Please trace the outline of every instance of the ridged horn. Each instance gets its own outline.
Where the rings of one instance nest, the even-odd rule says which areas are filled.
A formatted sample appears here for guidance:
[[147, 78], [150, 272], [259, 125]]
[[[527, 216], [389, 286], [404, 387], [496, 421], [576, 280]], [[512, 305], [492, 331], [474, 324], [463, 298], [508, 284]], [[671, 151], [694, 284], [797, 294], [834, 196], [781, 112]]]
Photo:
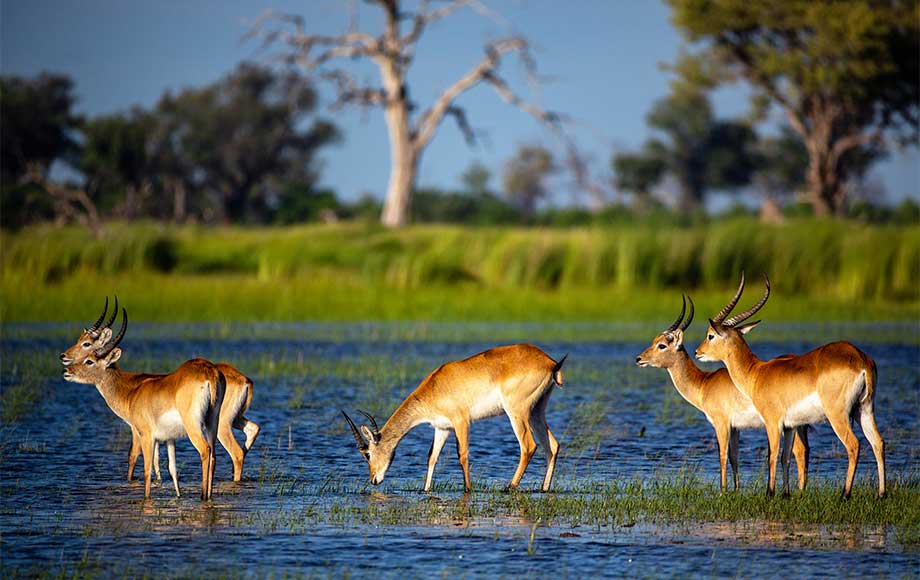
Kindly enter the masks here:
[[717, 316], [710, 320], [718, 325], [722, 323], [725, 318], [737, 304], [743, 292], [745, 284], [745, 276], [742, 270], [740, 284], [733, 298], [729, 302], [717, 315]]
[[128, 316], [126, 311], [123, 307], [122, 313], [123, 315], [122, 324], [117, 335], [111, 338], [105, 345], [94, 351], [95, 356], [98, 358], [105, 358], [110, 352], [116, 348], [124, 337], [128, 326]]
[[665, 333], [670, 333], [677, 329], [680, 325], [683, 319], [686, 312], [686, 306], [687, 302], [685, 294], [683, 298], [682, 308], [679, 315], [675, 321], [665, 330]]
[[370, 414], [362, 410], [358, 409], [357, 411], [365, 417], [366, 417], [373, 427], [373, 431], [375, 434], [379, 434], [380, 430], [376, 421], [374, 417]]
[[102, 328], [110, 328], [115, 321], [117, 317], [118, 313], [118, 307], [119, 309], [117, 294], [113, 297], [115, 298], [114, 303], [114, 308], [110, 317], [108, 321], [104, 324]]
[[694, 305], [692, 299], [687, 295], [687, 300], [690, 306], [689, 313], [687, 317], [680, 326], [680, 331], [685, 331], [689, 327], [692, 322], [694, 315]]
[[108, 298], [106, 295], [105, 300], [104, 308], [101, 314], [95, 323], [85, 330], [85, 331], [94, 337], [94, 338], [98, 336], [101, 325], [105, 317], [108, 310], [108, 305], [109, 303]]
[[351, 429], [359, 450], [364, 451], [368, 448], [368, 443], [364, 439], [357, 427], [348, 415], [342, 410], [341, 412]]
[[766, 274], [764, 274], [765, 290], [764, 294], [760, 300], [757, 303], [747, 310], [724, 321], [722, 326], [733, 327], [751, 317], [761, 309], [767, 301], [770, 295], [771, 287], [770, 282]]

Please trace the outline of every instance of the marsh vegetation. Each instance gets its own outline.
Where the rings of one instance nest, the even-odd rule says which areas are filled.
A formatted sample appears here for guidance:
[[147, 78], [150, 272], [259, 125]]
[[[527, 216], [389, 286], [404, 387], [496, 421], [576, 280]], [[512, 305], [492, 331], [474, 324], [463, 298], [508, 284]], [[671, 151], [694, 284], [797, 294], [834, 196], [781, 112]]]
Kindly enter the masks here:
[[[125, 344], [123, 368], [167, 371], [189, 355], [232, 360], [256, 381], [251, 416], [264, 427], [239, 484], [230, 481], [230, 460], [220, 451], [214, 502], [204, 505], [190, 496], [175, 500], [167, 483], [154, 489], [153, 500], [144, 503], [142, 484], [122, 479], [131, 435], [91, 387], [63, 383], [55, 355], [78, 329], [65, 324], [7, 324], [2, 341], [3, 417], [0, 451], [4, 575], [110, 575], [114, 570], [140, 575], [339, 575], [365, 572], [387, 577], [404, 574], [481, 572], [532, 573], [552, 564], [570, 576], [599, 570], [641, 574], [766, 574], [780, 556], [805, 574], [826, 573], [905, 576], [920, 564], [920, 497], [917, 345], [896, 340], [911, 329], [879, 334], [863, 347], [881, 367], [876, 414], [888, 446], [889, 498], [874, 499], [875, 471], [865, 441], [852, 500], [838, 498], [847, 459], [829, 426], [819, 424], [812, 435], [813, 459], [809, 489], [786, 500], [764, 498], [765, 437], [754, 431], [743, 433], [741, 452], [742, 491], [719, 496], [716, 445], [710, 425], [675, 393], [663, 371], [636, 368], [631, 361], [648, 339], [619, 339], [617, 326], [592, 326], [596, 338], [578, 340], [578, 326], [365, 324], [139, 325]], [[547, 413], [562, 446], [553, 493], [536, 493], [543, 468], [539, 450], [517, 493], [501, 492], [517, 462], [517, 442], [502, 418], [473, 424], [470, 454], [475, 492], [466, 496], [452, 443], [446, 446], [436, 471], [432, 495], [421, 493], [431, 431], [417, 428], [401, 445], [384, 484], [374, 488], [337, 409], [365, 408], [383, 417], [436, 365], [526, 334], [551, 354], [571, 353], [565, 387], [554, 394]], [[775, 325], [775, 334], [753, 345], [764, 357], [808, 348], [796, 326]], [[188, 442], [178, 444], [180, 479], [189, 487], [198, 458]], [[822, 339], [858, 337], [868, 326], [832, 323], [821, 328]], [[228, 570], [226, 561], [245, 563]]]

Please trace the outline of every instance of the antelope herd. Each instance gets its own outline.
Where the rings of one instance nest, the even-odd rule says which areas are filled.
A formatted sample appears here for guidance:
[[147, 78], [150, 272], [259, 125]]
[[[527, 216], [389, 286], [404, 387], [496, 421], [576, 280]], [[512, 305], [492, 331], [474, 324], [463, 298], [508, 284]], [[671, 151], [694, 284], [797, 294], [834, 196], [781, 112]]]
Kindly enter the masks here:
[[[808, 426], [827, 420], [847, 451], [848, 465], [842, 497], [851, 496], [860, 444], [850, 425], [857, 419], [878, 463], [878, 497], [885, 496], [884, 443], [875, 423], [874, 410], [877, 369], [873, 360], [849, 342], [833, 342], [801, 355], [786, 354], [769, 360], [759, 360], [742, 337], [761, 322], [746, 322], [764, 306], [770, 295], [770, 281], [764, 275], [765, 295], [748, 310], [728, 318], [744, 292], [745, 281], [743, 272], [736, 294], [711, 320], [705, 336], [695, 352], [697, 360], [723, 363], [724, 367], [710, 372], [698, 368], [684, 346], [684, 334], [694, 319], [694, 301], [685, 295], [680, 315], [634, 360], [638, 366], [665, 368], [680, 396], [703, 413], [715, 431], [719, 454], [721, 491], [727, 490], [727, 464], [731, 465], [734, 490], [739, 488], [738, 454], [740, 430], [765, 429], [769, 448], [767, 496], [774, 496], [776, 462], [779, 457], [784, 472], [784, 495], [789, 495], [791, 457], [796, 459], [799, 490], [806, 489], [809, 460]], [[253, 399], [253, 382], [230, 364], [191, 358], [169, 374], [128, 373], [117, 366], [129, 319], [123, 307], [121, 328], [116, 335], [111, 328], [118, 316], [118, 298], [108, 320], [108, 297], [99, 320], [84, 330], [76, 343], [60, 355], [66, 381], [94, 385], [112, 411], [132, 428], [132, 443], [128, 461], [128, 477], [131, 481], [139, 452], [143, 456], [145, 498], [149, 498], [154, 471], [159, 481], [159, 443], [167, 443], [169, 472], [176, 492], [180, 496], [174, 441], [188, 437], [200, 456], [202, 472], [201, 499], [212, 498], [216, 460], [214, 443], [219, 440], [233, 461], [233, 481], [241, 480], [244, 460], [260, 432], [260, 426], [244, 417]], [[469, 435], [471, 422], [506, 414], [520, 447], [520, 457], [507, 489], [517, 489], [538, 444], [544, 449], [547, 464], [540, 491], [550, 490], [560, 445], [546, 423], [546, 411], [553, 389], [564, 385], [563, 366], [567, 355], [557, 361], [532, 344], [497, 347], [462, 360], [445, 363], [430, 373], [393, 413], [381, 428], [370, 413], [358, 411], [369, 423], [358, 427], [347, 413], [341, 412], [369, 469], [370, 484], [381, 484], [401, 440], [415, 427], [427, 423], [435, 433], [428, 456], [424, 490], [429, 493], [437, 460], [451, 432], [455, 438], [466, 493], [472, 489], [469, 465]], [[241, 447], [232, 429], [242, 430], [246, 441]]]

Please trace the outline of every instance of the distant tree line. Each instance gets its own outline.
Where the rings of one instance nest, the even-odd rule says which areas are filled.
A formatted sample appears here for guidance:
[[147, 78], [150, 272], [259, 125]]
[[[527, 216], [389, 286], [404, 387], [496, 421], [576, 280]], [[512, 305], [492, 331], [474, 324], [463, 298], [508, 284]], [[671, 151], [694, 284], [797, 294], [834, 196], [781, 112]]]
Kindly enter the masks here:
[[75, 220], [96, 227], [101, 216], [129, 219], [141, 217], [176, 221], [259, 222], [307, 220], [329, 192], [315, 191], [320, 169], [315, 159], [319, 150], [339, 140], [339, 132], [331, 122], [313, 117], [317, 94], [300, 77], [245, 62], [223, 79], [211, 85], [164, 94], [151, 109], [136, 107], [127, 112], [86, 118], [74, 113], [74, 84], [68, 77], [46, 74], [34, 78], [0, 77], [0, 108], [2, 112], [2, 221], [8, 227], [42, 219]]
[[[213, 85], [165, 93], [154, 106], [90, 118], [74, 113], [74, 84], [67, 77], [45, 74], [32, 78], [0, 76], [0, 162], [0, 222], [7, 229], [36, 221], [79, 222], [98, 230], [103, 219], [153, 219], [179, 222], [278, 223], [361, 218], [398, 226], [409, 220], [491, 224], [592, 223], [642, 216], [660, 220], [670, 207], [679, 221], [702, 219], [708, 198], [713, 191], [759, 198], [761, 217], [775, 220], [791, 213], [901, 220], [916, 214], [913, 200], [892, 211], [872, 204], [878, 189], [867, 177], [872, 166], [897, 144], [917, 146], [920, 134], [920, 26], [915, 3], [892, 0], [830, 1], [670, 0], [673, 24], [685, 35], [689, 46], [670, 67], [675, 76], [669, 94], [653, 103], [646, 117], [652, 136], [635, 150], [617, 150], [600, 177], [593, 174], [591, 161], [561, 129], [569, 119], [518, 98], [500, 74], [501, 56], [517, 55], [531, 74], [534, 64], [524, 37], [514, 36], [488, 44], [480, 61], [425, 110], [415, 107], [406, 78], [420, 38], [434, 24], [471, 5], [464, 0], [452, 0], [436, 7], [423, 3], [411, 14], [396, 0], [373, 0], [385, 19], [380, 35], [353, 31], [337, 36], [309, 33], [305, 19], [290, 15], [263, 18], [252, 32], [301, 71], [244, 63]], [[453, 117], [470, 142], [476, 137], [455, 98], [480, 83], [490, 85], [500, 98], [533, 116], [560, 138], [553, 146], [523, 143], [504, 164], [495, 190], [489, 170], [474, 162], [451, 191], [416, 185], [421, 155], [446, 117]], [[378, 190], [348, 203], [320, 186], [320, 152], [342, 139], [336, 125], [316, 115], [317, 95], [311, 82], [332, 82], [337, 99], [333, 107], [354, 104], [383, 109], [393, 145], [391, 175], [383, 203]], [[752, 92], [751, 112], [742, 118], [718, 118], [709, 99], [711, 91], [730, 82], [743, 82]], [[348, 68], [353, 59], [370, 59], [382, 68], [384, 87], [357, 85]], [[588, 195], [588, 207], [554, 208], [567, 178], [575, 195]], [[760, 126], [777, 111], [786, 119], [778, 131], [765, 133]]]

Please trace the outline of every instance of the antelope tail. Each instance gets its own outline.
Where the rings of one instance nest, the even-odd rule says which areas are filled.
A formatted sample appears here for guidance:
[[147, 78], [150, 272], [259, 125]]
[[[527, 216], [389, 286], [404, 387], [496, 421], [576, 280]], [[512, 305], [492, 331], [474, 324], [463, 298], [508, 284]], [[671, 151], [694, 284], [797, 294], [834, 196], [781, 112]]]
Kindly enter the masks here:
[[870, 368], [864, 371], [865, 373], [865, 387], [863, 396], [860, 399], [860, 403], [864, 403], [868, 400], [872, 400], [874, 396], [874, 388], [877, 381], [877, 367], [873, 361]]
[[223, 373], [219, 370], [217, 370], [217, 381], [210, 381], [210, 387], [211, 405], [215, 407], [219, 406], [222, 401], [224, 393], [226, 389], [226, 379]]
[[562, 367], [566, 360], [569, 353], [566, 353], [559, 361], [554, 364], [552, 371], [552, 376], [555, 383], [561, 388], [564, 382], [564, 375], [562, 371]]

